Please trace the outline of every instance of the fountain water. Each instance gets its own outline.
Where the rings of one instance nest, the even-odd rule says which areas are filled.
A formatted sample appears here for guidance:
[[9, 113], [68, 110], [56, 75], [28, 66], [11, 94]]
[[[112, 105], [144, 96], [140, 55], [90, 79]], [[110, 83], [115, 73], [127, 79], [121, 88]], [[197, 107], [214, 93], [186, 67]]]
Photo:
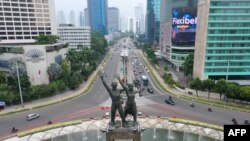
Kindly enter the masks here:
[[153, 131], [153, 139], [155, 140], [157, 138], [156, 133], [156, 128], [154, 128]]

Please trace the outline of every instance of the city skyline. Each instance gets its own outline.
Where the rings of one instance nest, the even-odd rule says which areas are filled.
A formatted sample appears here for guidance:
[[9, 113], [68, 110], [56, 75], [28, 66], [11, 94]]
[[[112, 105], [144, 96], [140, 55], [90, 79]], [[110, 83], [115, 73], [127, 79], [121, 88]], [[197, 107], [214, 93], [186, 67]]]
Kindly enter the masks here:
[[[146, 0], [130, 0], [126, 1], [122, 0], [109, 0], [108, 3], [108, 7], [117, 7], [120, 11], [120, 17], [122, 20], [121, 27], [123, 31], [128, 29], [128, 22], [129, 17], [134, 17], [135, 13], [135, 12], [134, 8], [140, 4], [144, 7], [144, 14], [146, 10]], [[55, 0], [55, 4], [56, 12], [61, 11], [65, 11], [63, 12], [68, 13], [72, 10], [76, 12], [74, 13], [79, 13], [79, 11], [84, 11], [85, 8], [87, 8], [87, 0], [74, 0], [74, 2], [67, 0]]]

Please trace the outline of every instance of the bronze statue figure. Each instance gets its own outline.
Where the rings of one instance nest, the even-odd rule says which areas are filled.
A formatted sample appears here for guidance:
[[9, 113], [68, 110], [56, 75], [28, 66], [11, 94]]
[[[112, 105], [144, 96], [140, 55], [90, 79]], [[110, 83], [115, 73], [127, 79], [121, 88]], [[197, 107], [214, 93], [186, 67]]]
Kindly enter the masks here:
[[127, 96], [127, 101], [125, 105], [125, 113], [124, 115], [126, 120], [127, 115], [129, 114], [133, 116], [134, 122], [136, 125], [137, 121], [137, 109], [135, 99], [135, 94], [138, 93], [140, 94], [143, 89], [142, 88], [139, 92], [137, 91], [133, 91], [133, 84], [129, 84], [128, 87], [123, 84], [119, 77], [117, 77], [118, 80], [122, 87], [125, 91]]
[[112, 101], [111, 110], [111, 125], [114, 125], [115, 123], [115, 117], [116, 111], [117, 109], [119, 113], [122, 120], [122, 126], [124, 126], [125, 122], [125, 118], [123, 109], [120, 99], [120, 93], [117, 89], [117, 84], [116, 82], [112, 82], [111, 87], [112, 85], [112, 89], [108, 86], [106, 80], [104, 78], [104, 72], [100, 73], [99, 74], [99, 75], [101, 79], [104, 86], [108, 92], [110, 96]]

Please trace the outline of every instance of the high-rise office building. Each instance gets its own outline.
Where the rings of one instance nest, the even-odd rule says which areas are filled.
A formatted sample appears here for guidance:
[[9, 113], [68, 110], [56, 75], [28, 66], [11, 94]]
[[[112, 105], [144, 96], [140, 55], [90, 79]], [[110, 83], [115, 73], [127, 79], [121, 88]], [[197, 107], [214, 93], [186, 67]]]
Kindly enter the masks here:
[[143, 9], [142, 4], [137, 4], [139, 5], [135, 7], [135, 14], [136, 28], [136, 32], [137, 34], [141, 34], [144, 33], [145, 30], [143, 29], [145, 28], [144, 23], [145, 25], [144, 18], [144, 13]]
[[109, 33], [118, 32], [119, 30], [119, 9], [115, 7], [109, 7], [108, 10], [108, 29]]
[[[161, 7], [161, 11], [160, 34], [160, 48], [163, 59], [164, 58], [170, 62], [171, 62], [173, 67], [178, 71], [179, 71], [183, 64], [185, 59], [189, 54], [194, 53], [195, 46], [196, 20], [195, 22], [197, 15], [197, 6], [198, 0], [162, 0]], [[193, 23], [187, 23], [177, 22], [179, 21], [184, 18], [188, 20], [192, 20]]]
[[221, 1], [215, 0], [203, 0], [198, 2], [198, 21], [196, 34], [196, 44], [195, 51], [194, 68], [193, 77], [198, 77], [203, 80], [209, 78], [217, 80], [223, 78], [230, 81], [234, 81], [238, 82], [242, 84], [245, 82], [249, 85], [250, 81], [250, 22], [249, 24], [250, 16], [250, 0], [225, 0]]
[[91, 25], [91, 30], [95, 32], [98, 32], [103, 35], [107, 35], [108, 34], [107, 27], [107, 15], [108, 1], [106, 0], [88, 0], [88, 4], [89, 22], [90, 27]]
[[81, 27], [85, 26], [84, 17], [84, 13], [85, 12], [81, 11], [79, 13], [78, 19], [78, 23], [80, 27]]
[[89, 26], [89, 17], [88, 8], [85, 8], [84, 11], [85, 25], [85, 26]]
[[59, 11], [57, 16], [58, 18], [57, 23], [58, 25], [62, 24], [66, 24], [66, 19], [64, 11]]
[[147, 28], [146, 29], [147, 42], [151, 44], [155, 42], [159, 42], [160, 28], [160, 14], [161, 0], [147, 0], [147, 7], [146, 24]]
[[133, 18], [129, 18], [129, 32], [134, 32], [134, 19]]
[[35, 37], [39, 35], [40, 34], [55, 34], [57, 33], [56, 28], [56, 20], [54, 8], [54, 0], [32, 1], [29, 0], [25, 1], [9, 0], [7, 1], [0, 1], [0, 44], [5, 43], [34, 42]]
[[67, 23], [71, 24], [76, 25], [76, 23], [75, 12], [74, 11], [70, 11], [69, 16], [69, 22]]

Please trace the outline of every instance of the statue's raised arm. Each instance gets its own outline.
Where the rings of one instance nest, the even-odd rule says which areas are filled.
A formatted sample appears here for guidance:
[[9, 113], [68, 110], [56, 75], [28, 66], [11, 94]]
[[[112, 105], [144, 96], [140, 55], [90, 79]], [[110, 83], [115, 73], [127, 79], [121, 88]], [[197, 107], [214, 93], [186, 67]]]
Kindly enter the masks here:
[[114, 98], [111, 88], [109, 87], [104, 77], [105, 77], [105, 75], [104, 70], [103, 72], [99, 72], [99, 75], [101, 79], [104, 86], [108, 92], [112, 100]]
[[122, 87], [126, 92], [126, 96], [127, 94], [128, 96], [129, 92], [128, 88], [124, 85], [119, 76], [117, 76], [117, 79]]

